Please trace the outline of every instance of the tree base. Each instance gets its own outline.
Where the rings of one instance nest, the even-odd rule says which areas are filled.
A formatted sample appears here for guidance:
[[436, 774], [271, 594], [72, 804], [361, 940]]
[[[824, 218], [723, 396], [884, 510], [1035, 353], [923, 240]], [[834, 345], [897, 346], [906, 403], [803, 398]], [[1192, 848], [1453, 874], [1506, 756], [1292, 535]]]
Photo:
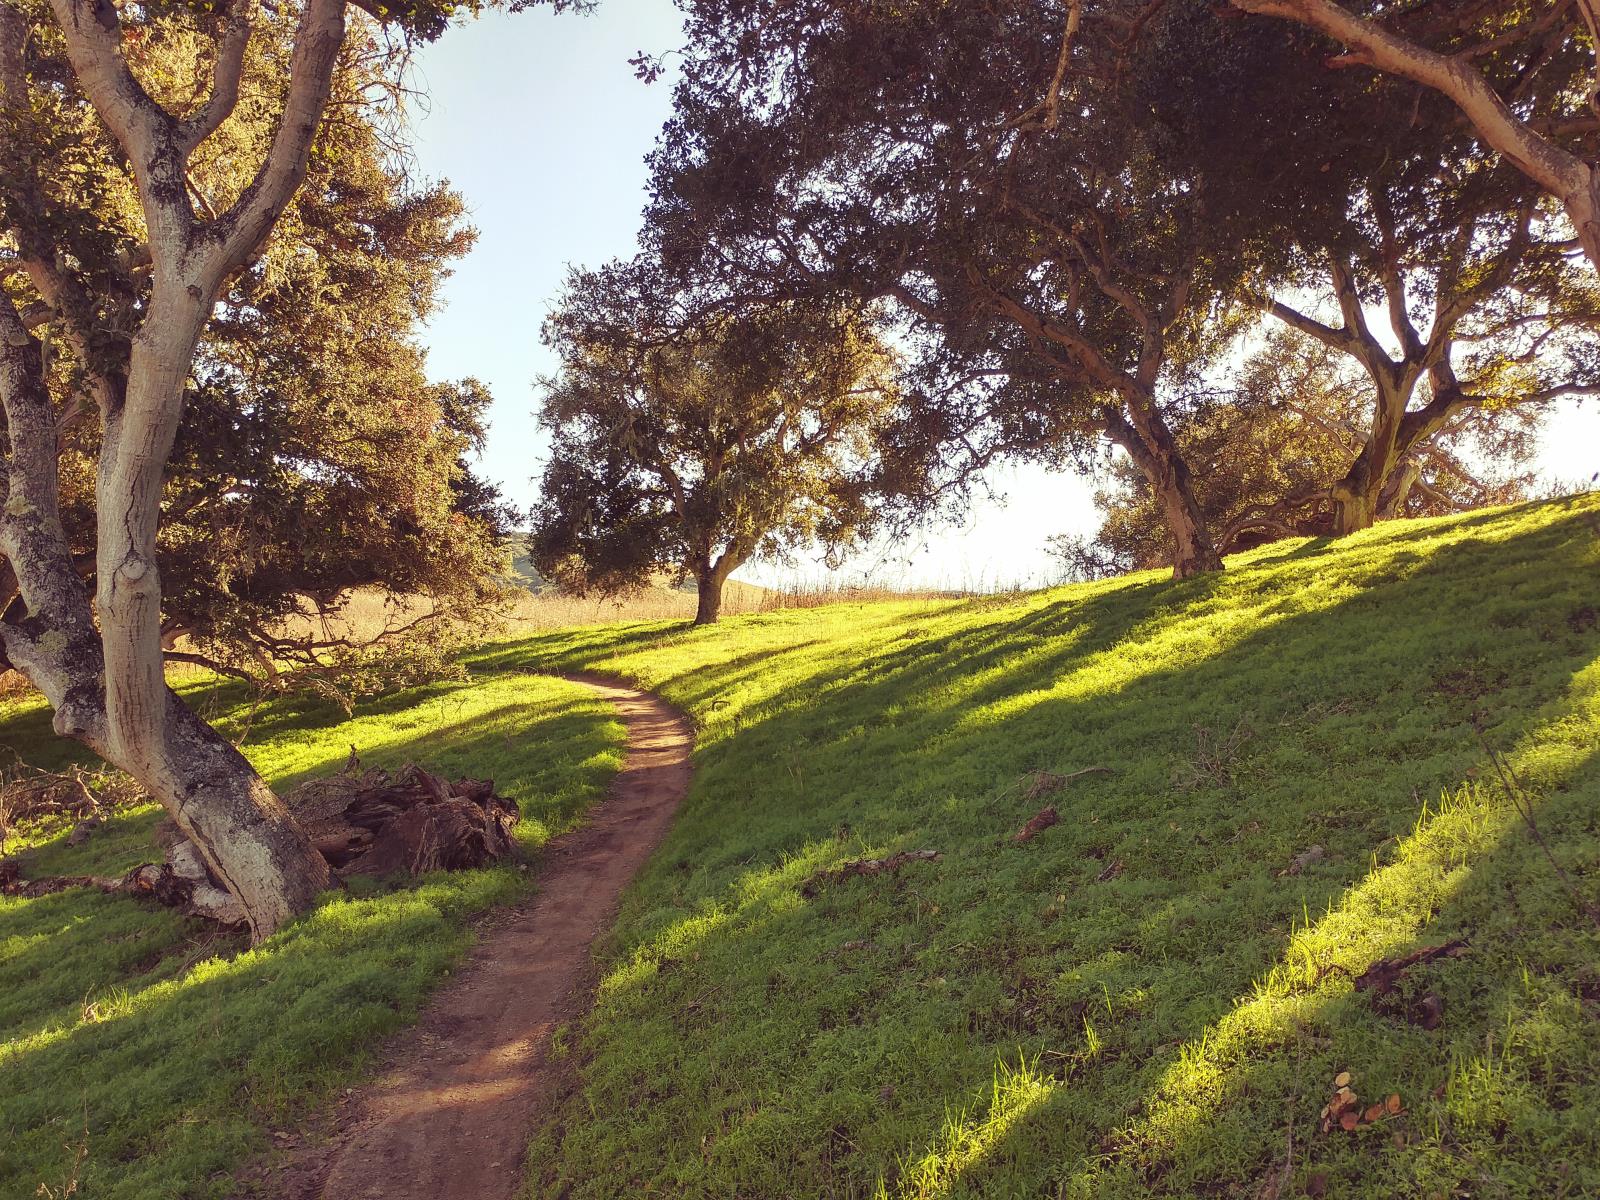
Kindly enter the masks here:
[[[513, 833], [519, 814], [515, 802], [495, 794], [493, 782], [465, 779], [449, 782], [413, 764], [392, 776], [379, 768], [361, 772], [355, 756], [340, 775], [308, 782], [283, 798], [337, 877], [419, 875], [433, 871], [473, 869], [516, 856]], [[196, 848], [169, 824], [157, 838], [168, 845], [165, 862], [140, 865], [118, 879], [84, 875], [23, 879], [18, 861], [0, 858], [0, 895], [35, 898], [75, 887], [91, 887], [107, 893], [141, 897], [228, 928], [249, 928], [245, 907], [210, 874]]]

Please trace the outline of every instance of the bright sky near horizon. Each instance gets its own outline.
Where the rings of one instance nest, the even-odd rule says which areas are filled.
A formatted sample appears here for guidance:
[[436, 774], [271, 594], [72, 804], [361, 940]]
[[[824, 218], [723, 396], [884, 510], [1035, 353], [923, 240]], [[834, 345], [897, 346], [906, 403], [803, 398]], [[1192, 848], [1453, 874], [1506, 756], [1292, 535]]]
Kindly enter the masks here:
[[[520, 507], [532, 502], [546, 444], [534, 422], [535, 379], [554, 364], [539, 338], [539, 326], [570, 265], [592, 265], [633, 252], [647, 183], [643, 160], [670, 111], [670, 80], [647, 86], [635, 78], [627, 59], [638, 51], [665, 52], [681, 44], [679, 18], [669, 0], [603, 0], [591, 16], [493, 12], [451, 32], [419, 54], [417, 83], [429, 100], [416, 117], [417, 171], [425, 179], [448, 179], [465, 197], [481, 237], [444, 289], [446, 305], [425, 333], [431, 375], [440, 380], [474, 375], [489, 384], [495, 398], [483, 473]], [[1090, 483], [1072, 475], [1022, 468], [993, 473], [994, 499], [980, 500], [961, 526], [932, 531], [912, 544], [880, 548], [847, 564], [846, 576], [904, 585], [976, 587], [1001, 583], [1041, 582], [1050, 575], [1044, 540], [1058, 532], [1091, 533], [1097, 524]], [[1542, 467], [1549, 475], [1567, 480], [1591, 477], [1600, 467], [1600, 403], [1566, 407], [1546, 431]], [[753, 565], [738, 574], [755, 582], [821, 577], [822, 567], [806, 562], [785, 570]]]

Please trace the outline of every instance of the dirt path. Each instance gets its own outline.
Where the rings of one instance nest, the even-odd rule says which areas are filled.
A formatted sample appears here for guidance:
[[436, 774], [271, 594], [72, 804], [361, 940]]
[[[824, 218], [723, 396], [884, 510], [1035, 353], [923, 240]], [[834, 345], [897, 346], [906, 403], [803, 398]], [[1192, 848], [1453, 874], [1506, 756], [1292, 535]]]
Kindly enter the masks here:
[[501, 1200], [515, 1195], [533, 1125], [552, 1089], [555, 1072], [545, 1058], [550, 1031], [583, 1010], [592, 984], [591, 944], [612, 919], [621, 892], [661, 840], [688, 786], [692, 735], [687, 719], [657, 698], [598, 678], [574, 677], [615, 704], [629, 731], [625, 766], [583, 827], [548, 844], [540, 860], [537, 894], [486, 923], [467, 964], [433, 998], [415, 1027], [399, 1035], [388, 1049], [378, 1079], [342, 1103], [329, 1138], [296, 1154], [268, 1190], [285, 1200]]

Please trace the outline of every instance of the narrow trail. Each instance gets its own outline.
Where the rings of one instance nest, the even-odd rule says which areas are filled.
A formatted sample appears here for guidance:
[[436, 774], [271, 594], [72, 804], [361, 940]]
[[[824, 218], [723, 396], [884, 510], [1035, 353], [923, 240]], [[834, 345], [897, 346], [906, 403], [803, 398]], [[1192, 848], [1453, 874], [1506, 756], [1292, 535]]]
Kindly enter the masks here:
[[268, 1193], [287, 1200], [508, 1200], [517, 1190], [532, 1126], [552, 1094], [558, 1074], [545, 1055], [552, 1029], [583, 1011], [592, 987], [591, 944], [612, 920], [621, 892], [659, 843], [688, 787], [693, 737], [687, 718], [654, 696], [597, 677], [569, 677], [614, 702], [629, 731], [625, 766], [582, 827], [548, 844], [540, 859], [537, 894], [489, 919], [467, 963], [435, 994], [416, 1026], [398, 1035], [388, 1047], [377, 1079], [341, 1103], [327, 1137], [299, 1151], [275, 1174]]

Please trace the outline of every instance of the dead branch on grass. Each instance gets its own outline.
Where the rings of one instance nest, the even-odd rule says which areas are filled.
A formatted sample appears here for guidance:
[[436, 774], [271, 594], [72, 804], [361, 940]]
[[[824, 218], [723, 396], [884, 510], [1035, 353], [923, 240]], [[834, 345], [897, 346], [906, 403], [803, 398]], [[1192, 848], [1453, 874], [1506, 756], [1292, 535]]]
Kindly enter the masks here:
[[803, 885], [801, 891], [808, 898], [814, 896], [823, 885], [841, 882], [855, 876], [872, 876], [885, 873], [894, 873], [908, 863], [918, 861], [938, 861], [942, 856], [941, 852], [930, 849], [898, 852], [885, 858], [852, 860], [834, 869], [818, 873]]

